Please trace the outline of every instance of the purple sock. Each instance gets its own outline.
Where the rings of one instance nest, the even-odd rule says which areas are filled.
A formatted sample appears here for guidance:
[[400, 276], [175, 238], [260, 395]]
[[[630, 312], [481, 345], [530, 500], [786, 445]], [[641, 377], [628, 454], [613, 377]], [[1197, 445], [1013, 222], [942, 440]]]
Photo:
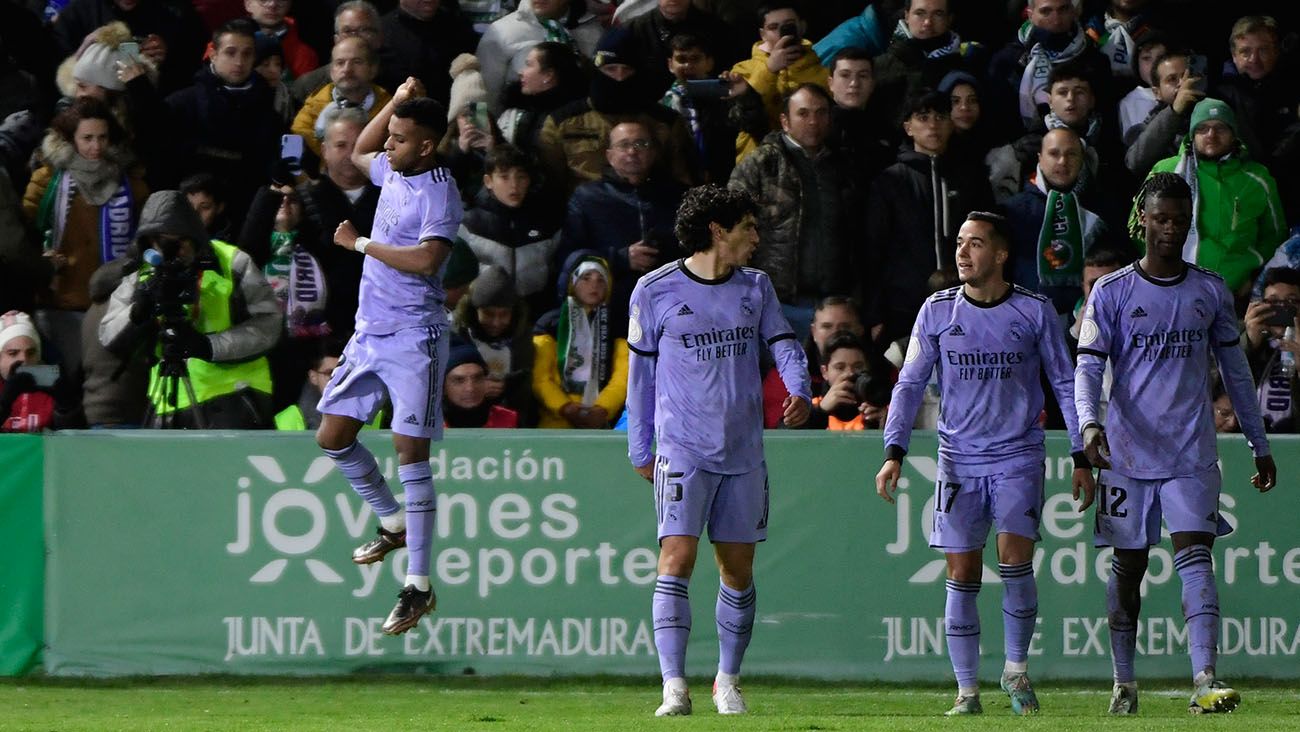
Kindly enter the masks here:
[[661, 574], [657, 579], [652, 602], [652, 612], [654, 639], [664, 680], [685, 677], [685, 653], [691, 627], [691, 611], [688, 594], [689, 579]]
[[338, 470], [348, 481], [356, 493], [361, 496], [379, 517], [387, 516], [397, 513], [401, 508], [387, 484], [372, 453], [357, 440], [350, 445], [340, 450], [324, 450], [325, 454], [333, 460]]
[[719, 661], [719, 672], [738, 676], [745, 652], [751, 639], [756, 608], [756, 590], [752, 582], [748, 590], [738, 591], [720, 583], [715, 612], [718, 631], [720, 652]]
[[1006, 660], [1015, 663], [1027, 663], [1028, 651], [1034, 630], [1038, 607], [1038, 601], [1036, 584], [1031, 561], [1018, 564], [998, 564], [999, 572], [1004, 585], [1003, 612]]
[[1182, 604], [1186, 623], [1189, 653], [1191, 657], [1193, 675], [1215, 667], [1216, 663], [1220, 618], [1217, 590], [1210, 548], [1204, 545], [1193, 545], [1175, 553], [1174, 564], [1182, 582]]
[[1141, 607], [1140, 588], [1145, 569], [1138, 571], [1138, 567], [1127, 567], [1117, 558], [1112, 558], [1111, 576], [1107, 585], [1107, 608], [1114, 677], [1116, 683], [1135, 683], [1136, 629]]
[[977, 600], [982, 582], [961, 582], [950, 579], [946, 581], [945, 627], [948, 651], [959, 688], [974, 688], [977, 684], [979, 657], [980, 623], [977, 606]]
[[427, 460], [398, 467], [398, 474], [404, 487], [407, 522], [406, 544], [408, 552], [408, 575], [429, 576], [430, 550], [436, 515], [436, 498], [431, 476], [431, 469]]

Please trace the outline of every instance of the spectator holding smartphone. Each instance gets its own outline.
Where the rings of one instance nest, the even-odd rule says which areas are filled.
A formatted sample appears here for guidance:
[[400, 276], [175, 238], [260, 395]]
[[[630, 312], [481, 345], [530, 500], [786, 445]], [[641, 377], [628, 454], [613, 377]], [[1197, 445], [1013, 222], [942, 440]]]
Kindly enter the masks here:
[[70, 426], [70, 416], [75, 410], [77, 399], [71, 380], [58, 377], [58, 368], [41, 364], [41, 340], [28, 314], [11, 310], [0, 317], [0, 432], [36, 432]]
[[1298, 431], [1296, 412], [1298, 382], [1294, 364], [1300, 348], [1296, 335], [1300, 322], [1297, 318], [1297, 307], [1300, 303], [1300, 268], [1276, 267], [1264, 272], [1263, 297], [1248, 306], [1245, 318], [1247, 353], [1257, 387], [1260, 406], [1267, 431], [1289, 433]]

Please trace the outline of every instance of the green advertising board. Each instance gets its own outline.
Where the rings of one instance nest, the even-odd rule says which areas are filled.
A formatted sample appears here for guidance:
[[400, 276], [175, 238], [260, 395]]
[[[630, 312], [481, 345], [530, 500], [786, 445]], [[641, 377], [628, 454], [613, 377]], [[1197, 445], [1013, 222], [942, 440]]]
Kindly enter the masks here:
[[4, 539], [5, 561], [0, 562], [0, 606], [5, 610], [0, 616], [0, 676], [23, 674], [37, 663], [42, 645], [44, 551], [41, 516], [42, 492], [42, 440], [40, 436], [21, 434], [2, 434], [0, 440], [0, 500], [0, 536]]
[[[374, 566], [352, 565], [350, 550], [373, 535], [375, 520], [306, 434], [63, 434], [46, 440], [46, 671], [56, 675], [187, 674], [330, 674], [376, 669], [528, 674], [657, 674], [648, 614], [656, 559], [651, 487], [630, 471], [619, 435], [502, 430], [457, 432], [434, 448], [432, 463], [439, 500], [433, 567], [439, 610], [403, 637], [383, 637], [378, 628], [395, 600], [404, 567], [401, 552]], [[745, 672], [840, 679], [939, 680], [951, 675], [943, 645], [943, 557], [926, 546], [935, 466], [933, 434], [916, 437], [896, 507], [878, 500], [871, 485], [881, 454], [879, 434], [771, 434], [766, 441], [772, 488], [768, 542], [758, 549], [758, 618]], [[1300, 443], [1282, 438], [1275, 443], [1282, 483], [1271, 495], [1259, 496], [1247, 483], [1254, 468], [1244, 441], [1222, 440], [1225, 476], [1222, 510], [1238, 530], [1214, 546], [1224, 608], [1221, 674], [1294, 677], [1300, 644], [1300, 533], [1295, 530]], [[1037, 677], [1110, 678], [1103, 594], [1109, 554], [1091, 547], [1092, 514], [1077, 514], [1069, 497], [1068, 443], [1050, 436], [1042, 542], [1035, 556], [1041, 613], [1031, 653]], [[1139, 642], [1139, 673], [1178, 677], [1188, 670], [1178, 584], [1167, 544], [1153, 551]], [[713, 609], [718, 575], [706, 550], [691, 586], [695, 629], [688, 658], [690, 673], [710, 674], [717, 660]], [[981, 600], [985, 675], [1001, 670], [1001, 590], [990, 550]], [[395, 474], [391, 446], [383, 433], [364, 436], [391, 482]]]

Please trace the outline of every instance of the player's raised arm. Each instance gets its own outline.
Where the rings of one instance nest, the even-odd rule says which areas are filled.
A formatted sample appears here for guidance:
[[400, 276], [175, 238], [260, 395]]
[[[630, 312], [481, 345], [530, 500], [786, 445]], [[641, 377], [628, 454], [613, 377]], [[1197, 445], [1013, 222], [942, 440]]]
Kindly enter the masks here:
[[371, 164], [378, 155], [384, 152], [384, 145], [389, 133], [388, 126], [395, 108], [409, 99], [423, 98], [426, 94], [423, 84], [414, 77], [408, 77], [406, 81], [399, 86], [393, 97], [369, 122], [358, 136], [352, 156], [352, 162], [357, 168], [370, 174], [375, 185], [382, 185], [382, 180], [375, 180], [371, 170]]

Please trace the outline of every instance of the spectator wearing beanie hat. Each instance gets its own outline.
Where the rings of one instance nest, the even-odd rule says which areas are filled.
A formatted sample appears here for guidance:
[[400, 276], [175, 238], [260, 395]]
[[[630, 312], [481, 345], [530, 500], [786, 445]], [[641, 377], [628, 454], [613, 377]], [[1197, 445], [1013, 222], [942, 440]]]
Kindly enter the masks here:
[[259, 31], [255, 37], [254, 70], [264, 80], [274, 93], [274, 109], [284, 124], [288, 125], [293, 118], [295, 111], [289, 88], [284, 81], [285, 53], [281, 42], [276, 36]]
[[[1156, 163], [1150, 174], [1172, 171], [1187, 180], [1193, 195], [1193, 222], [1182, 253], [1184, 259], [1221, 275], [1233, 293], [1244, 294], [1250, 289], [1252, 273], [1270, 259], [1286, 236], [1286, 225], [1276, 182], [1266, 167], [1255, 161], [1246, 145], [1240, 141], [1236, 116], [1231, 107], [1221, 100], [1206, 97], [1193, 108], [1189, 125], [1190, 133], [1183, 139], [1179, 154]], [[1142, 251], [1138, 213], [1145, 197], [1145, 183], [1135, 200], [1129, 220], [1129, 232]]]
[[446, 426], [454, 428], [515, 428], [519, 426], [519, 415], [512, 410], [493, 403], [486, 397], [487, 367], [481, 355], [472, 345], [460, 344], [450, 348], [444, 384], [444, 396], [443, 413]]
[[199, 53], [207, 41], [207, 30], [189, 2], [171, 2], [167, 0], [136, 0], [130, 3], [119, 0], [75, 0], [67, 5], [51, 25], [54, 41], [63, 54], [71, 54], [81, 47], [85, 38], [97, 29], [117, 21], [128, 27], [127, 40], [139, 39], [140, 53], [158, 67], [160, 74], [158, 85], [163, 94], [188, 85], [201, 60]]
[[449, 75], [452, 80], [447, 114], [448, 128], [438, 147], [438, 154], [451, 169], [466, 203], [473, 201], [482, 184], [485, 156], [500, 142], [499, 132], [495, 127], [485, 105], [487, 97], [480, 71], [480, 62], [474, 55], [466, 53], [456, 57], [450, 65]]
[[64, 404], [75, 406], [77, 394], [67, 387], [80, 386], [69, 379], [59, 378], [53, 386], [39, 384], [32, 373], [20, 372], [19, 367], [41, 366], [41, 340], [30, 317], [24, 313], [11, 310], [0, 317], [0, 432], [35, 432], [67, 426], [68, 420]]
[[485, 364], [487, 379], [485, 387], [488, 400], [509, 408], [519, 414], [521, 426], [533, 426], [536, 422], [536, 403], [532, 393], [531, 373], [534, 356], [531, 328], [526, 306], [516, 295], [516, 284], [500, 266], [490, 265], [483, 270], [471, 286], [469, 295], [459, 303], [455, 315], [456, 337], [477, 349]]
[[[76, 53], [66, 59], [59, 67], [56, 77], [58, 87], [64, 98], [57, 104], [56, 111], [64, 109], [77, 99], [94, 98], [108, 105], [121, 126], [130, 133], [134, 131], [127, 96], [137, 94], [153, 95], [153, 86], [158, 80], [158, 69], [148, 57], [130, 55], [121, 49], [121, 44], [132, 41], [131, 32], [124, 23], [114, 22], [99, 28]], [[139, 63], [144, 73], [134, 76], [128, 84], [118, 70]]]

